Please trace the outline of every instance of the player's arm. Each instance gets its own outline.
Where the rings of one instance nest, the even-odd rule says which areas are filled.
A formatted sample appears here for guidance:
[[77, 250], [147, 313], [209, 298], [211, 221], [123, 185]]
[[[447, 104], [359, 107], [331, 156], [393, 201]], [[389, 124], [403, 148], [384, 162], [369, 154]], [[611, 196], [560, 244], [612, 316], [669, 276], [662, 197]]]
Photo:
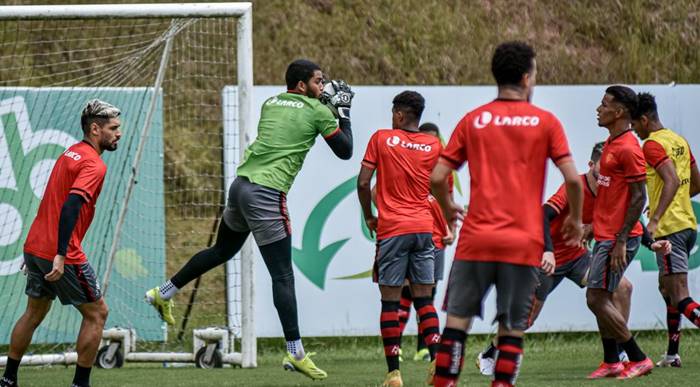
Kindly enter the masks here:
[[628, 182], [630, 199], [623, 224], [616, 234], [615, 245], [611, 253], [611, 267], [613, 271], [618, 272], [622, 270], [626, 264], [626, 247], [629, 233], [636, 224], [641, 216], [646, 199], [645, 186], [645, 180], [633, 182]]
[[700, 193], [700, 172], [698, 168], [697, 164], [691, 152], [691, 168], [690, 197], [693, 197]]
[[71, 192], [65, 202], [60, 213], [58, 229], [58, 237], [57, 254], [54, 259], [52, 271], [45, 275], [45, 279], [49, 281], [56, 281], [63, 275], [64, 263], [68, 245], [79, 216], [80, 211], [86, 200], [80, 195]]
[[579, 245], [583, 234], [582, 227], [583, 185], [581, 179], [578, 174], [573, 160], [569, 159], [558, 164], [557, 166], [564, 178], [569, 209], [569, 214], [562, 224], [562, 234], [568, 245], [574, 246]]
[[656, 252], [660, 252], [664, 255], [667, 255], [671, 253], [672, 247], [671, 243], [667, 240], [662, 240], [656, 241], [651, 234], [643, 222], [640, 221], [643, 231], [641, 243], [644, 246], [649, 250]]
[[332, 80], [324, 86], [324, 90], [320, 99], [328, 108], [338, 120], [338, 127], [333, 131], [324, 135], [324, 139], [336, 156], [344, 160], [348, 160], [352, 157], [353, 149], [353, 139], [351, 127], [350, 114], [351, 103], [354, 93], [348, 85], [342, 80]]
[[365, 221], [372, 237], [376, 231], [377, 225], [377, 219], [372, 212], [371, 203], [372, 203], [371, 180], [374, 173], [375, 169], [363, 164], [360, 171], [357, 182], [357, 192], [363, 213]]
[[431, 185], [432, 195], [438, 200], [446, 219], [451, 229], [455, 228], [455, 222], [463, 220], [463, 210], [461, 206], [454, 202], [453, 198], [449, 191], [448, 176], [452, 174], [453, 168], [445, 163], [443, 162], [438, 162], [433, 170], [431, 174]]
[[552, 240], [550, 223], [558, 214], [557, 210], [548, 204], [543, 204], [543, 223], [544, 245], [544, 251], [541, 264], [541, 269], [548, 275], [552, 275], [556, 268], [556, 264], [555, 257], [553, 253], [554, 249]]
[[353, 149], [353, 138], [350, 119], [341, 117], [338, 121], [338, 128], [328, 136], [324, 136], [324, 139], [335, 155], [343, 160], [347, 160], [352, 157]]
[[655, 168], [660, 177], [664, 183], [662, 189], [658, 205], [653, 214], [651, 214], [647, 228], [649, 233], [654, 236], [659, 222], [662, 217], [675, 196], [677, 191], [680, 186], [680, 180], [677, 175], [673, 162], [669, 159], [667, 159]]

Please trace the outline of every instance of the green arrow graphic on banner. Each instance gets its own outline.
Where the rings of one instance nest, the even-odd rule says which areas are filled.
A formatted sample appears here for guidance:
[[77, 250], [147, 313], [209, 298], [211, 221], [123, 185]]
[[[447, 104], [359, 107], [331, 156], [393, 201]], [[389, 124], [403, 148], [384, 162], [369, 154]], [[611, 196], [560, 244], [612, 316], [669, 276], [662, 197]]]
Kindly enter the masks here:
[[308, 216], [303, 232], [301, 248], [292, 247], [292, 259], [299, 270], [313, 283], [322, 290], [325, 286], [326, 274], [328, 266], [338, 251], [350, 238], [343, 239], [332, 243], [321, 249], [320, 242], [323, 229], [331, 213], [343, 199], [355, 190], [357, 177], [353, 176], [335, 188], [322, 198]]

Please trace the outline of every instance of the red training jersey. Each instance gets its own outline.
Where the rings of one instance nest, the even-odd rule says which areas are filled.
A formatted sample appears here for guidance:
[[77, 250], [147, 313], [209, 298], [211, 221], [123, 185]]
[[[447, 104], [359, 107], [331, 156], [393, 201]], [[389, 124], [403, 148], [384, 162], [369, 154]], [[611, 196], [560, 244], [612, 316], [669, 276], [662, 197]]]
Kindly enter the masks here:
[[467, 113], [458, 123], [440, 160], [454, 169], [459, 169], [467, 160], [471, 182], [469, 208], [460, 233], [455, 259], [487, 262], [491, 261], [539, 267], [544, 247], [542, 205], [547, 162], [548, 157], [558, 164], [570, 161], [570, 151], [562, 125], [554, 115], [525, 101], [496, 100]]
[[[556, 263], [557, 266], [565, 264], [578, 258], [585, 254], [587, 250], [581, 246], [569, 246], [564, 239], [561, 230], [564, 221], [569, 214], [569, 209], [566, 185], [562, 184], [554, 195], [551, 196], [546, 203], [557, 212], [557, 216], [550, 222], [550, 230]], [[595, 202], [595, 195], [589, 184], [585, 174], [580, 176], [584, 187], [583, 207], [582, 216], [583, 224], [590, 224], [592, 221]]]
[[399, 235], [415, 233], [432, 233], [433, 221], [428, 200], [430, 189], [430, 176], [442, 149], [438, 138], [424, 133], [407, 131], [399, 129], [388, 129], [375, 132], [369, 142], [362, 163], [367, 168], [376, 169], [377, 189], [376, 201], [378, 213], [377, 241]]
[[442, 239], [447, 235], [447, 230], [448, 226], [442, 210], [437, 200], [432, 195], [428, 195], [428, 199], [430, 206], [433, 222], [433, 226], [432, 237], [434, 246], [438, 249], [443, 249], [446, 247]]
[[59, 221], [61, 210], [69, 194], [77, 194], [83, 197], [86, 203], [81, 207], [78, 218], [67, 248], [65, 263], [70, 264], [85, 263], [87, 259], [81, 245], [82, 240], [90, 225], [94, 215], [96, 202], [102, 187], [107, 168], [97, 151], [89, 144], [85, 142], [80, 142], [72, 146], [59, 157], [53, 168], [36, 216], [29, 231], [24, 247], [24, 252], [51, 261], [57, 253]]
[[[615, 137], [607, 139], [600, 160], [600, 173], [598, 179], [598, 193], [595, 206], [593, 224], [594, 238], [598, 241], [616, 239], [615, 235], [622, 226], [630, 203], [629, 183], [646, 181], [646, 171], [644, 155], [637, 139], [630, 129]], [[641, 236], [643, 231], [641, 225], [638, 221], [628, 235], [634, 237]]]

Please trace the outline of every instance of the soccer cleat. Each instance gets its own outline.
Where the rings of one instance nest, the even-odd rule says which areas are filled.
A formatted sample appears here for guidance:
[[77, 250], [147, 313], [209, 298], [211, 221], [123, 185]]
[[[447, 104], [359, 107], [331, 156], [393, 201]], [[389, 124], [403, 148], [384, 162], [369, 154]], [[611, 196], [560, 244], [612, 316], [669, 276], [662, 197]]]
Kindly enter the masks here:
[[172, 310], [175, 303], [171, 300], [166, 300], [162, 299], [160, 294], [159, 287], [156, 287], [146, 292], [145, 298], [146, 302], [152, 305], [157, 311], [161, 319], [170, 325], [175, 325], [175, 320], [172, 314]]
[[613, 363], [609, 363], [601, 362], [600, 366], [587, 377], [589, 379], [597, 379], [609, 377], [615, 377], [621, 374], [625, 370], [625, 366], [621, 362]]
[[283, 368], [288, 371], [294, 371], [299, 372], [313, 380], [322, 380], [327, 378], [327, 373], [316, 366], [310, 357], [316, 354], [314, 352], [306, 354], [304, 358], [300, 360], [298, 360], [290, 353], [288, 351], [282, 362]]
[[669, 355], [663, 354], [661, 360], [656, 363], [656, 367], [666, 367], [681, 368], [681, 359], [679, 355], [677, 354], [673, 355]]
[[430, 353], [428, 349], [429, 348], [423, 348], [416, 352], [416, 353], [413, 358], [414, 361], [422, 361], [429, 362], [430, 360]]
[[624, 369], [617, 377], [617, 379], [629, 379], [646, 375], [651, 373], [651, 372], [654, 367], [654, 363], [648, 357], [643, 360], [638, 362], [628, 362]]
[[403, 352], [401, 348], [399, 346], [399, 362], [403, 362], [404, 361], [403, 358]]
[[489, 376], [493, 376], [494, 372], [496, 360], [493, 358], [483, 356], [483, 352], [480, 352], [477, 356], [476, 365], [482, 375]]
[[434, 385], [434, 379], [436, 371], [436, 360], [432, 360], [429, 365], [428, 370], [428, 375], [426, 380], [426, 384], [429, 385]]
[[492, 381], [491, 387], [513, 387], [513, 385], [505, 381], [497, 380], [493, 380], [495, 381]]
[[382, 387], [403, 387], [403, 383], [401, 375], [400, 370], [397, 369], [392, 371], [388, 373], [387, 374], [383, 383], [382, 382]]

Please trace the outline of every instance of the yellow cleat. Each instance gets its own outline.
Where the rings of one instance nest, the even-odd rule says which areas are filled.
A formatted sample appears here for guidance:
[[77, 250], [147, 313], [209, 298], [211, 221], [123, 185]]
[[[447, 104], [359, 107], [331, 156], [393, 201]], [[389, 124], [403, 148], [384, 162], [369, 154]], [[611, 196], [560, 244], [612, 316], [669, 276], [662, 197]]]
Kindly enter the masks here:
[[161, 319], [170, 325], [175, 325], [175, 320], [172, 314], [172, 310], [175, 303], [171, 300], [165, 300], [160, 297], [159, 287], [156, 287], [146, 292], [145, 298], [146, 302], [152, 305], [157, 311]]
[[299, 372], [313, 380], [322, 380], [327, 378], [327, 373], [316, 366], [310, 357], [315, 355], [317, 353], [308, 353], [302, 360], [296, 360], [294, 356], [288, 352], [287, 353], [283, 360], [282, 365], [285, 370]]
[[429, 365], [428, 370], [428, 375], [426, 380], [426, 384], [431, 386], [434, 385], [434, 378], [436, 370], [436, 361], [432, 360]]
[[383, 383], [382, 382], [382, 387], [403, 387], [403, 383], [401, 375], [400, 370], [397, 369], [392, 371], [388, 373], [387, 374]]

